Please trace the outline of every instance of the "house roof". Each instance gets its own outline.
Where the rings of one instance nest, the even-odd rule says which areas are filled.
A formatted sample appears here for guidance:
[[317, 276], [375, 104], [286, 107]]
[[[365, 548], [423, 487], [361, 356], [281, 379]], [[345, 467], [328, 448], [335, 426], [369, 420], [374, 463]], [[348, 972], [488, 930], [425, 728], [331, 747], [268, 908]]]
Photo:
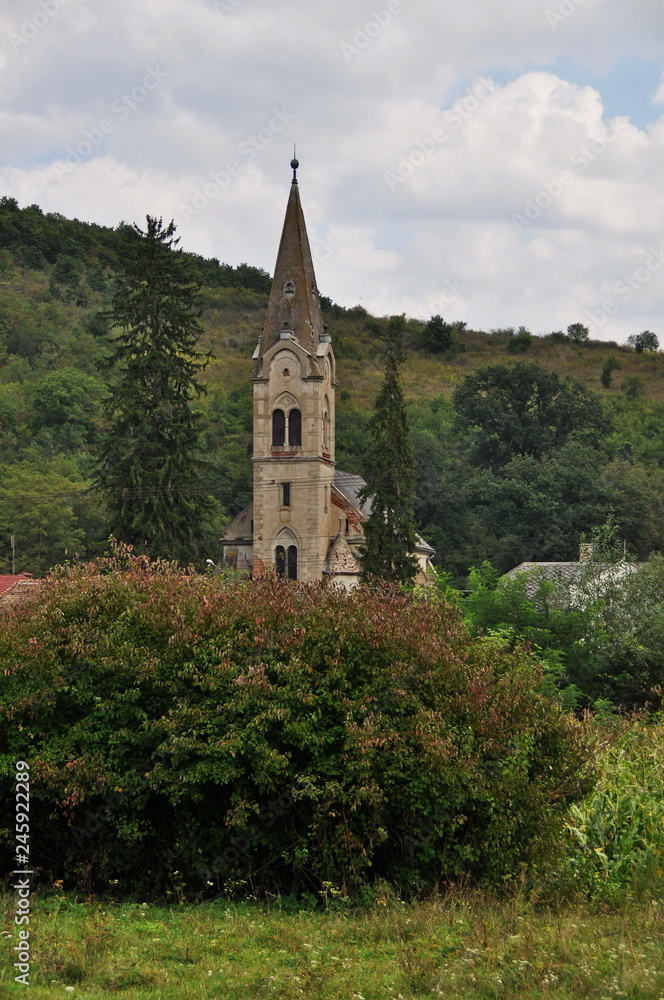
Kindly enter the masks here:
[[31, 574], [17, 574], [15, 575], [0, 575], [0, 597], [7, 592], [18, 583], [23, 580], [27, 580], [31, 579]]
[[603, 582], [609, 583], [616, 579], [620, 579], [638, 569], [638, 565], [626, 562], [616, 563], [596, 563], [585, 561], [575, 562], [523, 562], [502, 576], [501, 580], [512, 580], [523, 574], [529, 574], [526, 584], [525, 591], [528, 598], [534, 597], [542, 578], [552, 582], [559, 580], [566, 580], [573, 583], [582, 581], [589, 576], [592, 568], [593, 587], [601, 589]]

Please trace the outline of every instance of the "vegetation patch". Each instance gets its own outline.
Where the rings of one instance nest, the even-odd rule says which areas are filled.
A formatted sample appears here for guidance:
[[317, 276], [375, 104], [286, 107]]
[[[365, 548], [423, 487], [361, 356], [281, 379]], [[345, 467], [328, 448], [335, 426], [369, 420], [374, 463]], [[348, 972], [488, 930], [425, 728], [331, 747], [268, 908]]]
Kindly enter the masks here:
[[117, 884], [118, 892], [163, 899], [218, 891], [242, 878], [259, 892], [317, 892], [326, 881], [349, 893], [382, 877], [410, 893], [465, 877], [499, 884], [560, 851], [567, 803], [580, 800], [591, 787], [585, 729], [539, 691], [540, 669], [532, 654], [497, 637], [471, 638], [456, 609], [443, 600], [399, 593], [387, 587], [348, 594], [319, 585], [296, 585], [270, 578], [258, 583], [228, 583], [219, 577], [191, 574], [120, 551], [117, 556], [59, 572], [33, 602], [8, 616], [1, 635], [0, 748], [3, 786], [8, 789], [15, 759], [29, 759], [37, 856], [30, 858], [48, 882], [73, 882], [94, 891]]

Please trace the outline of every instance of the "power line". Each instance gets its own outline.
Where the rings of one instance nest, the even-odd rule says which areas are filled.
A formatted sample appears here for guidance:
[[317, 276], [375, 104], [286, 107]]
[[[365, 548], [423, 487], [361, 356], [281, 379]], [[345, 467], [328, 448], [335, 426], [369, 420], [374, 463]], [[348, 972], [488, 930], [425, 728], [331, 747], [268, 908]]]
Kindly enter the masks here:
[[[215, 490], [228, 485], [228, 480], [217, 480], [207, 485], [195, 486], [177, 486], [120, 488], [109, 492], [114, 496], [122, 496], [128, 499], [145, 499], [158, 496], [179, 495], [198, 495], [213, 494]], [[0, 504], [5, 500], [47, 500], [69, 499], [76, 500], [85, 497], [97, 497], [108, 495], [107, 492], [91, 487], [73, 491], [29, 493], [21, 493], [14, 496], [1, 496], [5, 489], [0, 484]], [[284, 482], [290, 483], [292, 490], [310, 489], [318, 484], [284, 478], [284, 479], [256, 486], [251, 482], [247, 487], [253, 494], [260, 493], [266, 494], [279, 492]]]

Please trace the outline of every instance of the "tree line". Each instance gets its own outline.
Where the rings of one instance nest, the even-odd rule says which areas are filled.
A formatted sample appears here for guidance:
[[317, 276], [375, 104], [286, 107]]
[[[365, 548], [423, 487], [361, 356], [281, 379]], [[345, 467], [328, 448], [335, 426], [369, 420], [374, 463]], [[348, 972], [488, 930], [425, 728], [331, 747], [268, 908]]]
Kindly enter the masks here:
[[[104, 550], [110, 532], [162, 556], [199, 561], [215, 555], [223, 524], [247, 503], [251, 495], [251, 389], [248, 379], [225, 391], [209, 377], [209, 351], [201, 350], [200, 297], [207, 287], [196, 257], [178, 250], [172, 230], [150, 219], [145, 232], [127, 225], [114, 231], [73, 222], [72, 235], [84, 230], [91, 248], [84, 266], [92, 304], [84, 308], [68, 297], [65, 271], [56, 266], [69, 223], [4, 200], [0, 210], [17, 224], [1, 229], [14, 253], [28, 223], [50, 234], [48, 252], [55, 262], [37, 275], [28, 296], [9, 274], [0, 301], [0, 525], [8, 565], [10, 535], [16, 539], [19, 568], [39, 573], [68, 558], [91, 558]], [[522, 561], [576, 559], [580, 535], [613, 517], [625, 542], [639, 559], [661, 548], [664, 536], [662, 406], [632, 388], [603, 396], [524, 357], [508, 365], [489, 364], [460, 379], [452, 396], [435, 395], [406, 408], [398, 377], [405, 346], [445, 358], [462, 356], [467, 333], [463, 323], [447, 323], [438, 316], [419, 326], [401, 316], [378, 322], [361, 309], [344, 311], [323, 299], [343, 331], [334, 341], [341, 359], [361, 357], [362, 345], [344, 332], [350, 320], [384, 345], [387, 369], [375, 412], [355, 404], [345, 388], [339, 393], [337, 441], [339, 466], [367, 477], [375, 495], [398, 496], [405, 520], [399, 530], [410, 546], [416, 530], [437, 549], [437, 565], [464, 588], [470, 568], [488, 559], [502, 573]], [[137, 324], [137, 309], [152, 309], [142, 273], [154, 275], [156, 266], [164, 269], [163, 298], [169, 305], [152, 333], [162, 354], [159, 373], [152, 370], [145, 339]], [[95, 291], [88, 283], [95, 254], [106, 263], [102, 288]], [[380, 463], [386, 440], [392, 440], [394, 462]], [[597, 369], [598, 390], [604, 393], [604, 371]], [[531, 335], [506, 331], [508, 354], [510, 338]], [[580, 334], [571, 324], [565, 342]], [[263, 299], [254, 304], [258, 324]]]

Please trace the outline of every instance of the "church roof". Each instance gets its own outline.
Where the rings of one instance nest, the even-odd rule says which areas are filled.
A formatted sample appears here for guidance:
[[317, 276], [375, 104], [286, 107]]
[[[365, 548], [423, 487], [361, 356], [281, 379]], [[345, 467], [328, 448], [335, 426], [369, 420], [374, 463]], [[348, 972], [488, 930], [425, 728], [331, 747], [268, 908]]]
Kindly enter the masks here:
[[[365, 520], [371, 514], [371, 499], [367, 499], [362, 504], [359, 499], [359, 493], [366, 484], [362, 477], [335, 469], [334, 478], [334, 487], [359, 510]], [[432, 555], [436, 552], [418, 533], [417, 538], [417, 550]]]
[[359, 499], [359, 492], [366, 484], [365, 480], [360, 476], [344, 472], [335, 468], [334, 479], [334, 485], [344, 497], [354, 505], [361, 513], [367, 519], [371, 511], [371, 501], [367, 500], [361, 503]]
[[263, 334], [255, 357], [259, 358], [282, 338], [281, 332], [288, 329], [301, 346], [316, 355], [320, 339], [325, 331], [314, 269], [299, 192], [299, 187], [295, 174], [297, 161], [293, 159], [294, 176], [291, 187], [274, 273]]

